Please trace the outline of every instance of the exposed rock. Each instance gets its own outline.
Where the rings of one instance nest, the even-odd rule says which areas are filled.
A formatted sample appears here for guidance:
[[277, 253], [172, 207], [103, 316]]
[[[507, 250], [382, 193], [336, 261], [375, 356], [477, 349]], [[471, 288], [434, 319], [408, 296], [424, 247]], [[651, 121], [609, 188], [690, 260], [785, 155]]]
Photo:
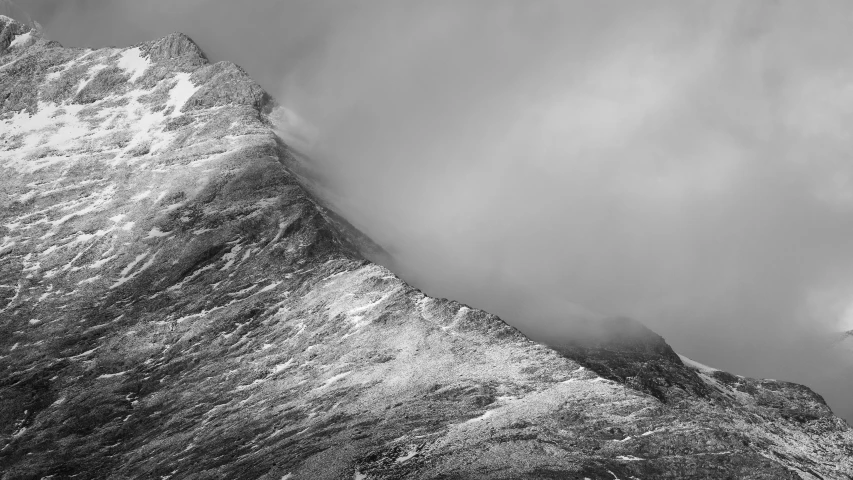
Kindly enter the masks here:
[[18, 35], [23, 35], [30, 31], [30, 27], [17, 22], [6, 16], [0, 15], [0, 54], [5, 53], [10, 47], [12, 43]]
[[178, 68], [185, 68], [194, 70], [198, 67], [208, 64], [207, 58], [201, 49], [194, 41], [187, 36], [181, 33], [173, 33], [157, 41], [144, 44], [140, 46], [142, 53], [155, 63], [166, 61]]
[[187, 102], [183, 109], [189, 110], [235, 104], [248, 106], [263, 111], [272, 98], [255, 82], [248, 75], [243, 69], [230, 62], [219, 62], [216, 64], [207, 66], [196, 71], [191, 78], [194, 84], [202, 85]]
[[579, 326], [576, 331], [576, 341], [570, 344], [553, 346], [557, 351], [574, 360], [605, 378], [619, 382], [639, 391], [650, 394], [662, 402], [686, 395], [693, 397], [705, 397], [708, 393], [708, 387], [693, 371], [683, 364], [680, 358], [662, 338], [638, 322], [624, 318], [616, 318], [591, 321]]
[[532, 342], [495, 316], [449, 300], [430, 298], [355, 252], [370, 240], [348, 226], [341, 233], [301, 186], [310, 181], [293, 173], [293, 157], [271, 127], [275, 106], [243, 72], [230, 64], [209, 65], [198, 47], [183, 35], [124, 49], [68, 50], [38, 39], [0, 55], [0, 373], [0, 470], [3, 478], [445, 478], [767, 478], [850, 478], [853, 472], [853, 432], [810, 390], [794, 384], [733, 376], [687, 361], [685, 366], [660, 337], [630, 322], [607, 323], [618, 335], [552, 349]]

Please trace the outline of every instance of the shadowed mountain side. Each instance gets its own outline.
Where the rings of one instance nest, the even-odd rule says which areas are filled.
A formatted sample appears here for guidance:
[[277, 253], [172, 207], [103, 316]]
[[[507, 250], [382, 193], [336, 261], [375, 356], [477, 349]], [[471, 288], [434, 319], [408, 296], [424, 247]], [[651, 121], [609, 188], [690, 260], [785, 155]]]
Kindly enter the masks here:
[[[326, 188], [322, 175], [313, 165], [310, 159], [293, 148], [289, 148], [281, 141], [282, 149], [281, 161], [288, 170], [294, 173], [300, 184], [309, 193], [317, 208], [323, 215], [326, 220], [340, 235], [347, 247], [357, 254], [391, 269], [394, 265], [393, 257], [387, 251], [336, 211], [336, 207], [328, 200], [335, 196]], [[281, 123], [273, 120], [277, 129], [281, 129]], [[278, 112], [274, 109], [271, 115], [274, 119]]]
[[[365, 240], [332, 214], [322, 212], [301, 186], [305, 181], [291, 165], [273, 125], [275, 102], [237, 66], [226, 62], [211, 65], [190, 38], [179, 34], [128, 48], [65, 49], [0, 18], [0, 28], [16, 32], [0, 57], [0, 470], [3, 479], [68, 478], [307, 479], [604, 478], [848, 478], [853, 472], [853, 431], [806, 388], [781, 382], [745, 379], [695, 366], [680, 368], [660, 337], [629, 322], [604, 324], [621, 343], [618, 349], [605, 343], [571, 359], [530, 340], [492, 314], [453, 301], [428, 297], [389, 271], [353, 253]], [[628, 365], [660, 365], [667, 383], [651, 382], [666, 401], [618, 383], [638, 376]], [[711, 393], [700, 395], [697, 377]]]
[[651, 395], [663, 402], [667, 402], [670, 397], [687, 395], [697, 397], [706, 397], [709, 388], [693, 371], [684, 365], [679, 357], [671, 348], [664, 339], [636, 321], [624, 318], [613, 318], [578, 323], [575, 330], [576, 341], [561, 345], [552, 345], [552, 348], [605, 378], [619, 382], [637, 390]]

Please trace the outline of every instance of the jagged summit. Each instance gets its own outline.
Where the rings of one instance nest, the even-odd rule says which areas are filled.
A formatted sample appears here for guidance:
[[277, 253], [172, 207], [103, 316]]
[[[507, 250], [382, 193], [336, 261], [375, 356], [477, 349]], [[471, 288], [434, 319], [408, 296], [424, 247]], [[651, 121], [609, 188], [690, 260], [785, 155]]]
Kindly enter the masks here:
[[449, 300], [428, 297], [357, 253], [370, 241], [306, 193], [306, 158], [298, 159], [274, 129], [281, 112], [271, 98], [238, 66], [225, 62], [210, 64], [192, 40], [179, 34], [126, 48], [68, 49], [42, 39], [10, 45], [23, 34], [18, 29], [0, 57], [0, 470], [3, 478], [494, 478], [849, 478], [853, 473], [853, 431], [805, 386], [751, 379], [682, 363], [661, 337], [633, 322], [618, 319], [604, 325], [612, 335], [556, 350], [532, 342], [496, 316]]
[[33, 27], [38, 24], [29, 25], [20, 22], [8, 16], [0, 15], [0, 56], [11, 49], [22, 49], [41, 37], [39, 29]]
[[702, 381], [694, 370], [685, 365], [663, 338], [635, 320], [621, 317], [582, 322], [574, 329], [575, 341], [552, 346], [555, 350], [605, 378], [619, 382], [651, 395], [665, 403], [686, 394], [705, 398], [709, 393], [708, 385]]
[[208, 59], [201, 49], [191, 38], [184, 34], [179, 32], [174, 32], [157, 41], [153, 42], [144, 43], [146, 55], [154, 62], [162, 60], [169, 60], [173, 61], [179, 59], [183, 60], [189, 65], [204, 65], [209, 63]]
[[37, 27], [38, 24], [21, 8], [10, 0], [0, 0], [0, 22], [7, 22], [12, 21], [23, 24], [30, 27]]

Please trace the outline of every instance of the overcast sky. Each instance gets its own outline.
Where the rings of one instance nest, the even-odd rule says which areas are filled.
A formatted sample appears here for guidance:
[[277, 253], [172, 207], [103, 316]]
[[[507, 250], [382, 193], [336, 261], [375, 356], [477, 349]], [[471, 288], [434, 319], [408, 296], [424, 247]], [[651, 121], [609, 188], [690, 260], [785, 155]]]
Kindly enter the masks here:
[[67, 46], [125, 46], [180, 30], [194, 38], [213, 60], [233, 60], [317, 130], [308, 152], [327, 171], [341, 212], [394, 253], [398, 273], [423, 290], [492, 311], [541, 341], [571, 335], [571, 320], [596, 313], [636, 317], [665, 337], [676, 350], [704, 363], [739, 374], [792, 380], [810, 385], [828, 398], [835, 409], [853, 420], [853, 374], [824, 344], [823, 334], [853, 326], [853, 165], [850, 159], [853, 104], [853, 2], [720, 1], [410, 1], [148, 0], [21, 0], [17, 3], [44, 25], [49, 35]]

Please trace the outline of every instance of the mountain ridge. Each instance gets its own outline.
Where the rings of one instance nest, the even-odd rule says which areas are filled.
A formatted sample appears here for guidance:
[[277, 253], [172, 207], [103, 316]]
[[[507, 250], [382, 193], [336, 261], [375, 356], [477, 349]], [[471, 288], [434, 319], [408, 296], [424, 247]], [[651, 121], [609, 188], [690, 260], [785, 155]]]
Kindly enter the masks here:
[[849, 478], [853, 473], [853, 432], [807, 387], [767, 380], [755, 380], [684, 364], [661, 338], [625, 320], [613, 320], [617, 332], [641, 331], [624, 342], [608, 340], [549, 348], [531, 341], [494, 315], [448, 300], [429, 297], [358, 254], [371, 241], [310, 196], [291, 153], [274, 129], [277, 104], [244, 70], [229, 62], [211, 64], [193, 41], [181, 33], [122, 49], [67, 49], [36, 35], [15, 42], [29, 31], [0, 19], [7, 45], [0, 49], [0, 329], [0, 467], [4, 478], [138, 478], [721, 478]]

